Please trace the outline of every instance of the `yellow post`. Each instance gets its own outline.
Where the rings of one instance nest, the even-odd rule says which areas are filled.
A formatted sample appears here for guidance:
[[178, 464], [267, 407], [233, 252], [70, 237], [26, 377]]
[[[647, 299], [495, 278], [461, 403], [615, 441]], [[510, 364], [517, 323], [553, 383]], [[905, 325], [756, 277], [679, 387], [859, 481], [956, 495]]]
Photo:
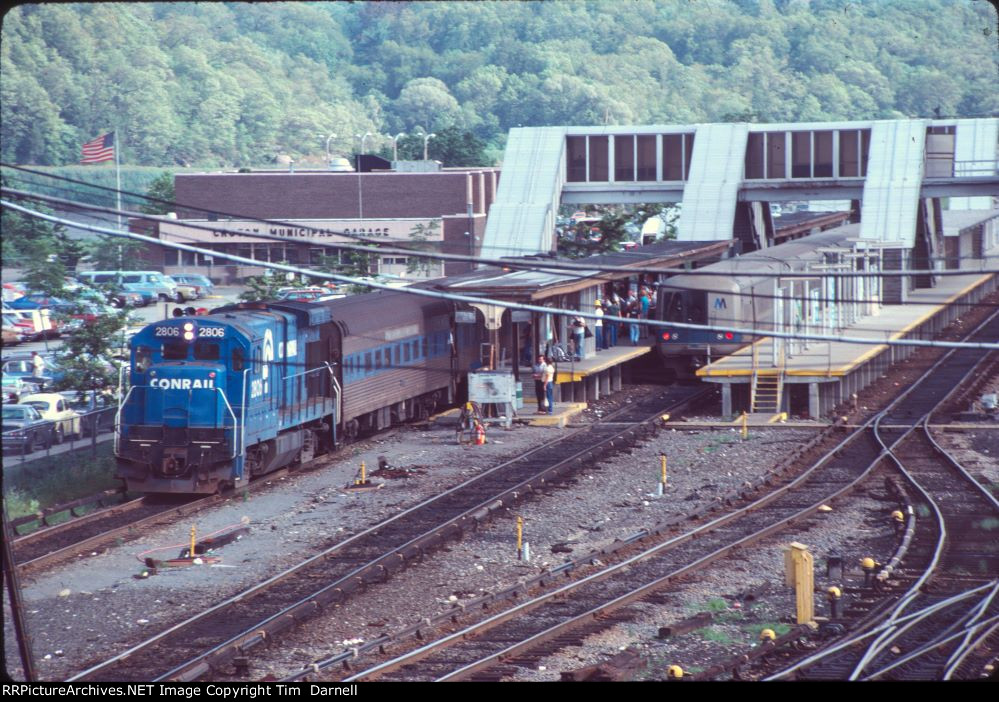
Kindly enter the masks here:
[[744, 411], [741, 418], [742, 428], [742, 438], [744, 439], [748, 438], [748, 422], [747, 413]]
[[189, 558], [195, 558], [196, 534], [196, 525], [192, 525], [190, 532], [190, 543]]
[[517, 516], [517, 553], [519, 559], [522, 549], [523, 522], [523, 517]]
[[361, 475], [360, 484], [364, 484], [367, 482], [366, 477], [366, 465], [363, 460], [361, 463]]
[[805, 545], [793, 541], [788, 547], [785, 552], [786, 583], [795, 588], [795, 593], [797, 616], [797, 623], [802, 624], [810, 622], [814, 619], [814, 601], [813, 597], [814, 583], [813, 558]]
[[661, 482], [664, 488], [667, 486], [667, 457], [665, 454], [661, 454]]

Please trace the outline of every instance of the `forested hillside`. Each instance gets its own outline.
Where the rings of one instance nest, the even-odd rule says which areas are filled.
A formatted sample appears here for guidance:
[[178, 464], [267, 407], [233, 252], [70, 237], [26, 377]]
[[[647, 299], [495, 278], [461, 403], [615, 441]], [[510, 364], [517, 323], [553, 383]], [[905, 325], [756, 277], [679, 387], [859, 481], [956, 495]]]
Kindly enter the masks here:
[[499, 151], [508, 129], [516, 126], [666, 123], [739, 120], [768, 122], [932, 116], [981, 116], [999, 113], [996, 11], [989, 2], [970, 0], [816, 0], [578, 1], [567, 2], [147, 3], [42, 4], [17, 6], [3, 17], [0, 98], [2, 160], [22, 164], [58, 165], [78, 162], [82, 143], [108, 130], [120, 130], [124, 163], [153, 166], [245, 166], [269, 163], [281, 152], [295, 157], [324, 155], [326, 136], [336, 132], [335, 151], [350, 154], [358, 144], [352, 135], [372, 132], [368, 150], [389, 150], [390, 137], [400, 131], [457, 129], [469, 131]]

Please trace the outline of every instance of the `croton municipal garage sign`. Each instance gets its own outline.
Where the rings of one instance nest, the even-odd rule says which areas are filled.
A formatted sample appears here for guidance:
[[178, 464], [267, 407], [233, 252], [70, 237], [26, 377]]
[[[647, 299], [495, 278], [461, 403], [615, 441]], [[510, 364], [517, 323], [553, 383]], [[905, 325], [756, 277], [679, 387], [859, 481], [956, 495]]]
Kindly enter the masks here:
[[251, 243], [265, 241], [252, 235], [258, 234], [306, 243], [311, 241], [332, 242], [351, 242], [358, 236], [411, 242], [414, 232], [421, 232], [420, 239], [427, 241], [440, 241], [444, 238], [440, 219], [393, 219], [291, 220], [280, 223], [266, 223], [255, 221], [227, 220], [223, 221], [189, 220], [182, 222], [160, 222], [160, 236], [165, 240], [184, 242]]

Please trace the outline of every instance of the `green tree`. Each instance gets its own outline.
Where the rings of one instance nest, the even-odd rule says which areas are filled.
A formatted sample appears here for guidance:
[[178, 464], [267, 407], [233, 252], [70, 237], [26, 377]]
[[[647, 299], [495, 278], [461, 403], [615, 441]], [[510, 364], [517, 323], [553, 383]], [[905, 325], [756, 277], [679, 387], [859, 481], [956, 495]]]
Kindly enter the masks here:
[[588, 223], [576, 225], [568, 230], [559, 241], [558, 245], [559, 253], [571, 258], [582, 258], [594, 255], [619, 251], [623, 242], [629, 238], [625, 226], [629, 221], [629, 217], [623, 213], [606, 213], [595, 226], [597, 231], [590, 230], [594, 226]]
[[122, 364], [128, 360], [126, 327], [139, 321], [126, 310], [106, 310], [93, 321], [84, 324], [67, 334], [63, 334], [63, 342], [55, 354], [58, 365], [64, 372], [64, 377], [54, 385], [56, 390], [100, 393], [117, 388]]
[[250, 276], [244, 282], [248, 289], [239, 295], [241, 300], [253, 302], [274, 300], [277, 296], [278, 292], [281, 288], [288, 287], [290, 283], [284, 274], [275, 271], [270, 275]]
[[[414, 243], [406, 247], [417, 251], [428, 252], [433, 250], [433, 246], [427, 242], [432, 238], [437, 238], [440, 228], [440, 220], [432, 220], [429, 225], [417, 224], [410, 231], [410, 238]], [[407, 273], [414, 273], [425, 277], [437, 264], [432, 259], [421, 257], [407, 257]]]
[[445, 167], [469, 167], [491, 165], [486, 162], [485, 149], [485, 143], [471, 132], [454, 127], [449, 127], [438, 132], [435, 137], [428, 142], [428, 157], [441, 161]]
[[143, 203], [139, 208], [142, 213], [163, 215], [175, 210], [175, 187], [173, 174], [165, 171], [152, 182], [147, 189], [146, 196], [154, 200]]
[[96, 239], [88, 242], [86, 246], [87, 258], [96, 270], [142, 270], [148, 268], [143, 255], [146, 249], [146, 244], [137, 240], [107, 235], [99, 235]]

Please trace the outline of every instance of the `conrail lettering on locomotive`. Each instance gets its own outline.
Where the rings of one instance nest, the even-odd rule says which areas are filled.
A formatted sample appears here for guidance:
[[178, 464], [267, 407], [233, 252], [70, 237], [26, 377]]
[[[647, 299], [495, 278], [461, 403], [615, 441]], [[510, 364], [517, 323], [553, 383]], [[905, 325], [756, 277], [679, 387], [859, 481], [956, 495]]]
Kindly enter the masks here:
[[166, 389], [179, 389], [183, 390], [198, 389], [211, 389], [215, 387], [213, 379], [192, 379], [188, 378], [180, 379], [175, 378], [171, 379], [162, 378], [160, 379], [153, 379], [150, 384], [154, 387], [158, 387]]

